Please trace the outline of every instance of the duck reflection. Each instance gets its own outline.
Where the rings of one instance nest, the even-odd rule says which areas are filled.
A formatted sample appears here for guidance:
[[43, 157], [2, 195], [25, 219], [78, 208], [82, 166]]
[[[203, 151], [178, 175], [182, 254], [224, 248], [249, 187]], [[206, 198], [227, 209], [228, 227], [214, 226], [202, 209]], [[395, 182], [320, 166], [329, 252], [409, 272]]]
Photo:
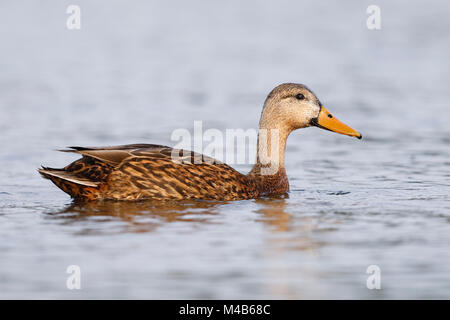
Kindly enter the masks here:
[[289, 208], [287, 197], [280, 198], [266, 198], [254, 200], [257, 205], [258, 203], [258, 208], [254, 212], [260, 215], [259, 221], [261, 221], [273, 231], [277, 234], [272, 234], [271, 239], [273, 243], [280, 242], [282, 243], [282, 247], [286, 248], [304, 250], [312, 250], [320, 244], [311, 241], [311, 235], [317, 228], [320, 221], [317, 217], [314, 218], [309, 215], [301, 213], [298, 207], [295, 208], [295, 214], [290, 212], [294, 212], [294, 208]]
[[274, 230], [279, 231], [286, 231], [290, 230], [292, 219], [292, 215], [286, 211], [287, 204], [286, 201], [287, 196], [276, 198], [266, 198], [256, 199], [254, 203], [258, 204], [258, 209], [254, 212], [262, 215], [259, 220], [265, 223], [269, 226], [274, 227]]
[[[258, 206], [254, 213], [260, 214], [259, 221], [263, 222], [271, 232], [267, 233], [265, 239], [264, 249], [262, 257], [266, 277], [277, 280], [266, 284], [263, 289], [267, 296], [275, 296], [285, 299], [297, 299], [304, 298], [304, 293], [300, 288], [308, 283], [309, 287], [316, 288], [315, 282], [319, 277], [316, 270], [308, 265], [313, 265], [317, 258], [321, 243], [313, 239], [319, 222], [318, 218], [313, 218], [306, 213], [302, 213], [300, 208], [290, 206], [286, 198], [271, 199], [259, 199], [255, 201]], [[296, 263], [293, 269], [293, 261], [304, 261], [308, 263]]]
[[209, 223], [212, 216], [217, 215], [219, 206], [225, 204], [225, 202], [209, 201], [179, 201], [169, 202], [170, 201], [161, 202], [143, 201], [139, 202], [106, 201], [102, 202], [91, 202], [79, 203], [75, 202], [57, 212], [49, 213], [49, 216], [56, 219], [62, 219], [64, 223], [71, 223], [83, 221], [95, 221], [99, 222], [114, 221], [124, 222], [122, 231], [135, 232], [145, 232], [152, 231], [163, 224], [173, 222], [188, 222]]

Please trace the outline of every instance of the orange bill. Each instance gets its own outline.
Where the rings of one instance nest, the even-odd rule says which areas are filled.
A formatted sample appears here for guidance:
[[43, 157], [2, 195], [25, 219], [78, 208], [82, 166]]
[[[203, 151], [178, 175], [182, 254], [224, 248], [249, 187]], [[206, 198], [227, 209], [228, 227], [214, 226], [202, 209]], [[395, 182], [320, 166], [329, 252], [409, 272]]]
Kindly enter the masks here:
[[333, 116], [326, 108], [322, 106], [318, 117], [313, 120], [312, 124], [321, 128], [345, 135], [352, 136], [357, 137], [355, 138], [361, 139], [362, 135], [358, 132], [352, 128], [343, 123]]

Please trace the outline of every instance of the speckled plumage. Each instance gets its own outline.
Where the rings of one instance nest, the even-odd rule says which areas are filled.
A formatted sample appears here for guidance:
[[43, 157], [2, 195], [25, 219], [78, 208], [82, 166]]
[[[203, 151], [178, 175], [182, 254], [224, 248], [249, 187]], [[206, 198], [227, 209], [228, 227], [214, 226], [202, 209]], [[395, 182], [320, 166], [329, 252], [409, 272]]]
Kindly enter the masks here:
[[[139, 144], [141, 145], [127, 145], [103, 148], [89, 148], [75, 147], [65, 152], [75, 152], [84, 156], [62, 169], [43, 168], [38, 171], [75, 199], [80, 200], [139, 200], [143, 199], [164, 200], [199, 199], [224, 200], [246, 199], [259, 197], [263, 195], [288, 192], [288, 186], [284, 168], [279, 174], [270, 176], [261, 176], [253, 174], [243, 175], [226, 164], [218, 162], [211, 158], [189, 151], [175, 150], [167, 146]], [[171, 156], [173, 151], [183, 155], [185, 160], [191, 158], [189, 163], [174, 161]]]

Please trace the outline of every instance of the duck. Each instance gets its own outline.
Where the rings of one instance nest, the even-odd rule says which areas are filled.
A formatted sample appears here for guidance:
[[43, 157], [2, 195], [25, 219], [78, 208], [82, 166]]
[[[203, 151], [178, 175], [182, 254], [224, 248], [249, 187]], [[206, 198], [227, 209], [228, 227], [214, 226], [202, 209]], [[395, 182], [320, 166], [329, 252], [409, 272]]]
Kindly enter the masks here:
[[134, 144], [104, 147], [71, 147], [59, 151], [76, 153], [83, 157], [62, 168], [41, 167], [38, 171], [43, 177], [50, 180], [58, 187], [77, 201], [122, 200], [126, 201], [149, 200], [216, 200], [223, 201], [252, 199], [283, 195], [289, 193], [289, 184], [285, 166], [285, 152], [287, 139], [291, 132], [301, 128], [316, 127], [360, 139], [363, 135], [339, 120], [325, 108], [315, 94], [306, 85], [293, 83], [284, 83], [271, 90], [264, 102], [259, 123], [256, 162], [247, 174], [240, 173], [227, 164], [200, 153], [153, 144]]

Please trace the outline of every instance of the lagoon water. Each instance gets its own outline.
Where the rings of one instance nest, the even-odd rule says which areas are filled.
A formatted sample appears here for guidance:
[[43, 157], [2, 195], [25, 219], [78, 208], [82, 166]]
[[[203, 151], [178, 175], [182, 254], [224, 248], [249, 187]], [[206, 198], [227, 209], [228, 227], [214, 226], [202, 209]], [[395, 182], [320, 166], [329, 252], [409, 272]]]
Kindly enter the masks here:
[[[368, 1], [214, 1], [107, 1], [76, 0], [81, 9], [81, 30], [66, 29], [66, 8], [72, 1], [1, 1], [0, 10], [0, 298], [74, 299], [85, 298], [179, 298], [358, 299], [387, 299], [450, 298], [450, 153], [449, 100], [450, 7], [446, 1], [376, 1], [381, 9], [381, 30], [366, 29]], [[315, 128], [295, 131], [288, 140], [286, 162], [292, 192], [285, 198], [228, 202], [134, 203], [72, 204], [70, 198], [35, 171], [41, 165], [63, 167], [77, 156], [53, 151], [70, 145], [97, 146], [142, 143], [175, 144], [170, 135], [177, 127], [192, 130], [195, 119], [202, 121], [204, 129], [256, 128], [264, 98], [273, 87], [282, 82], [298, 82], [308, 84], [332, 113], [364, 134], [361, 141]], [[81, 290], [69, 290], [66, 286], [68, 265], [81, 267]], [[381, 271], [381, 290], [369, 290], [366, 285], [368, 266], [377, 265]], [[251, 165], [237, 165], [236, 169], [246, 173]]]

